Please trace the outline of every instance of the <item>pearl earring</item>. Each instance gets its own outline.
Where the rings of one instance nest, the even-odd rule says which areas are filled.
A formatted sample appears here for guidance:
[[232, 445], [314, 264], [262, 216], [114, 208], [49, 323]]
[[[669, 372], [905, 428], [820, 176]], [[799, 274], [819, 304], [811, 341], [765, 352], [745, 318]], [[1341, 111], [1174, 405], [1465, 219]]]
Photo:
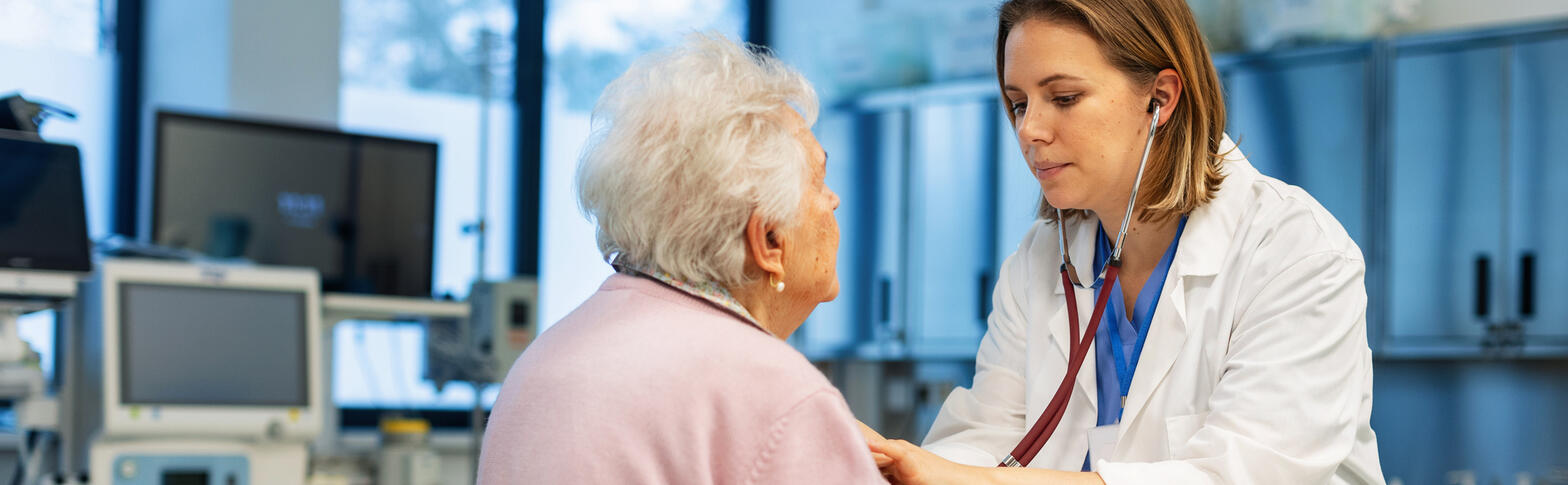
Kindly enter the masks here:
[[774, 277], [771, 273], [769, 277], [771, 285], [777, 292], [783, 292], [785, 288], [785, 284], [782, 280], [774, 281]]

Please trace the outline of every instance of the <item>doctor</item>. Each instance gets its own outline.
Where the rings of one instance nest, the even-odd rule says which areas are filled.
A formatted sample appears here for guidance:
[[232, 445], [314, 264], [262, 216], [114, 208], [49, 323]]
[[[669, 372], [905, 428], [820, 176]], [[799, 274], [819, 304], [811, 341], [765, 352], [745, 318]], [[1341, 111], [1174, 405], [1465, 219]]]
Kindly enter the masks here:
[[1383, 484], [1370, 417], [1373, 372], [1365, 332], [1364, 259], [1341, 225], [1306, 192], [1257, 172], [1223, 132], [1225, 113], [1220, 83], [1192, 15], [1183, 0], [1011, 0], [1001, 6], [996, 47], [1001, 93], [1026, 162], [1043, 189], [1040, 218], [1001, 269], [988, 330], [980, 345], [973, 387], [949, 395], [921, 448], [866, 432], [885, 475], [895, 483], [1276, 484]]

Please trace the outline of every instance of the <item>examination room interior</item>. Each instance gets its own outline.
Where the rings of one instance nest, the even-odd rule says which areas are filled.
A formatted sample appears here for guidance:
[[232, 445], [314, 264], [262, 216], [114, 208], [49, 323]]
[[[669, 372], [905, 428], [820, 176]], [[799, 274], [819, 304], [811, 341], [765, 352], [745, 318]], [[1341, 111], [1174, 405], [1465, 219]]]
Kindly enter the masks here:
[[[823, 108], [812, 130], [830, 157], [826, 182], [840, 197], [839, 298], [821, 305], [789, 340], [839, 388], [856, 417], [890, 437], [920, 441], [953, 388], [970, 386], [999, 268], [1034, 220], [1040, 185], [1029, 175], [998, 98], [995, 64], [997, 0], [0, 0], [0, 250], [0, 483], [150, 483], [236, 472], [243, 483], [381, 484], [472, 483], [483, 422], [509, 367], [532, 340], [583, 301], [612, 273], [576, 200], [574, 179], [596, 99], [636, 56], [703, 30], [765, 46], [813, 83]], [[1568, 180], [1568, 2], [1557, 0], [1187, 0], [1212, 51], [1229, 111], [1227, 132], [1262, 173], [1304, 188], [1341, 222], [1366, 257], [1367, 335], [1374, 366], [1372, 425], [1389, 484], [1568, 484]], [[276, 342], [287, 352], [258, 353], [222, 345], [192, 353], [159, 344], [181, 332]], [[191, 320], [189, 324], [134, 334], [135, 319]], [[186, 374], [242, 383], [221, 388], [182, 386]], [[49, 214], [51, 224], [22, 228], [27, 210]], [[217, 310], [225, 301], [256, 309], [237, 318]], [[252, 322], [289, 330], [281, 333], [242, 328]]]

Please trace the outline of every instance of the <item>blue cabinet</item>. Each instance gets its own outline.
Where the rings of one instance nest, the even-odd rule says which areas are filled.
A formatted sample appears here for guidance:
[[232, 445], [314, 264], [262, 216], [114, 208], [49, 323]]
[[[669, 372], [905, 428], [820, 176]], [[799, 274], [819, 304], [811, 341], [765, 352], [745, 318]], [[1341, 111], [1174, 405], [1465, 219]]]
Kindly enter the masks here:
[[1390, 165], [1390, 319], [1387, 337], [1390, 344], [1417, 349], [1478, 348], [1479, 338], [1500, 313], [1501, 293], [1493, 290], [1499, 279], [1499, 255], [1504, 227], [1502, 215], [1503, 137], [1503, 51], [1495, 46], [1482, 48], [1417, 50], [1397, 54], [1392, 65]]
[[1375, 82], [1371, 46], [1367, 44], [1284, 54], [1216, 58], [1227, 96], [1227, 132], [1258, 171], [1304, 189], [1334, 215], [1363, 249], [1368, 248], [1368, 211], [1369, 175], [1373, 169], [1372, 122], [1372, 99]]
[[989, 83], [964, 83], [876, 93], [827, 111], [818, 125], [818, 136], [830, 154], [829, 183], [844, 198], [839, 214], [841, 233], [839, 268], [841, 291], [839, 300], [819, 307], [808, 327], [797, 345], [809, 350], [842, 347], [849, 342], [859, 356], [875, 358], [972, 358], [983, 334], [997, 267], [997, 147], [998, 115], [995, 87]]
[[[1568, 105], [1568, 54], [1568, 24], [1558, 23], [1480, 32], [1410, 37], [1364, 43], [1216, 57], [1229, 108], [1227, 132], [1260, 171], [1306, 190], [1344, 226], [1366, 256], [1369, 334], [1383, 357], [1568, 356], [1568, 195]], [[842, 195], [841, 300], [819, 308], [820, 319], [845, 322], [809, 337], [810, 345], [859, 348], [883, 356], [971, 356], [982, 334], [998, 269], [1036, 219], [1040, 195], [998, 101], [993, 80], [978, 80], [873, 93], [825, 115], [817, 130], [832, 156], [829, 181]]]
[[908, 207], [907, 200], [910, 116], [908, 106], [894, 103], [880, 109], [874, 105], [865, 114], [873, 120], [875, 138], [867, 141], [871, 150], [866, 159], [873, 164], [876, 212], [870, 223], [873, 228], [871, 242], [872, 285], [868, 290], [872, 293], [872, 343], [889, 352], [900, 352], [906, 336], [907, 320], [906, 293], [907, 280], [905, 256], [908, 251]]
[[1509, 180], [1508, 184], [1509, 231], [1506, 245], [1508, 260], [1501, 262], [1513, 272], [1506, 283], [1511, 284], [1512, 301], [1503, 304], [1521, 324], [1527, 352], [1534, 347], [1568, 349], [1568, 91], [1563, 90], [1568, 76], [1568, 32], [1556, 36], [1520, 42], [1512, 46], [1507, 70], [1509, 82], [1508, 126]]
[[1393, 44], [1389, 115], [1390, 290], [1387, 353], [1425, 356], [1468, 355], [1543, 356], [1568, 354], [1568, 306], [1561, 301], [1568, 291], [1562, 275], [1568, 264], [1563, 237], [1568, 236], [1568, 219], [1561, 208], [1568, 206], [1561, 184], [1568, 183], [1568, 96], [1559, 88], [1568, 72], [1568, 31], [1560, 28], [1540, 32], [1486, 33], [1460, 38], [1419, 38]]
[[1005, 259], [1015, 251], [1029, 229], [1037, 221], [1042, 195], [1042, 190], [1039, 182], [1025, 160], [1014, 129], [1000, 107], [1000, 101], [993, 97], [992, 102], [997, 108], [993, 110], [998, 128], [995, 135], [998, 157], [995, 173], [997, 187], [996, 242], [994, 267], [1000, 268]]
[[958, 97], [932, 99], [921, 96], [911, 108], [909, 197], [908, 266], [909, 343], [915, 353], [973, 355], [984, 332], [994, 261], [994, 145], [988, 142], [993, 139], [995, 106], [988, 98]]
[[836, 265], [840, 291], [835, 300], [818, 305], [808, 320], [791, 338], [791, 342], [810, 356], [835, 356], [850, 350], [870, 336], [867, 324], [871, 317], [872, 284], [871, 279], [871, 239], [875, 215], [877, 183], [872, 164], [864, 160], [865, 140], [873, 137], [871, 120], [853, 111], [824, 109], [813, 127], [814, 134], [828, 156], [826, 168], [826, 184], [840, 196], [840, 207], [835, 213], [840, 236]]

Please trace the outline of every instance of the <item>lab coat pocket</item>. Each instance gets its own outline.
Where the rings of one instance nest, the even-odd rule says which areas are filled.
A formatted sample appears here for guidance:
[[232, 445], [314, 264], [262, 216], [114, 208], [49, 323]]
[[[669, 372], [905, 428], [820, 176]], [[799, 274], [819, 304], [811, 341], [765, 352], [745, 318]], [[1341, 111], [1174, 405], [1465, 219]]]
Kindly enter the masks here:
[[1185, 448], [1186, 444], [1201, 428], [1209, 412], [1204, 412], [1195, 414], [1170, 417], [1166, 418], [1168, 457], [1177, 458], [1177, 454]]

